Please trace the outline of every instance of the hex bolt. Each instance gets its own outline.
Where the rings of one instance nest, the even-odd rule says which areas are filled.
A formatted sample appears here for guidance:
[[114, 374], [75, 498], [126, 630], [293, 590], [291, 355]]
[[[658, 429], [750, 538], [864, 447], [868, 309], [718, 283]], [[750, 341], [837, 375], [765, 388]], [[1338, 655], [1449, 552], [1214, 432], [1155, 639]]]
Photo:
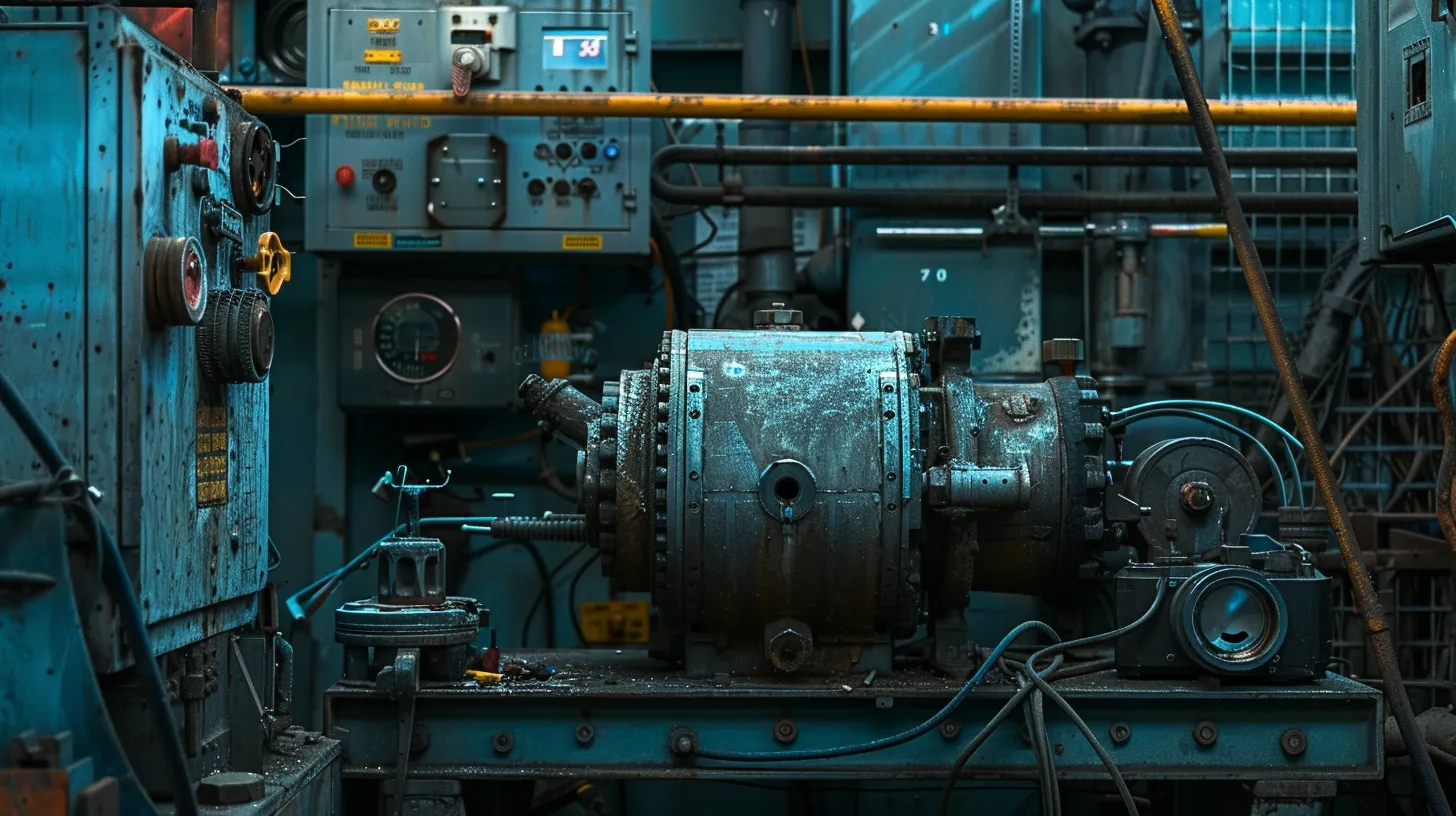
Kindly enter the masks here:
[[1109, 729], [1109, 735], [1114, 744], [1119, 745], [1125, 744], [1130, 740], [1131, 734], [1131, 728], [1126, 722], [1114, 722]]
[[589, 723], [584, 722], [577, 725], [574, 733], [576, 741], [583, 746], [593, 743], [595, 732], [594, 727]]
[[1218, 737], [1218, 730], [1215, 724], [1210, 721], [1201, 721], [1195, 727], [1193, 731], [1193, 736], [1198, 745], [1205, 747], [1210, 747], [1217, 743]]
[[492, 740], [492, 745], [495, 752], [502, 755], [508, 754], [514, 748], [514, 737], [511, 731], [503, 730], [496, 733]]
[[692, 729], [678, 727], [670, 731], [668, 741], [669, 750], [675, 755], [686, 756], [695, 753], [697, 746], [697, 735]]
[[1180, 489], [1180, 499], [1183, 508], [1191, 513], [1202, 514], [1210, 510], [1214, 502], [1214, 494], [1211, 486], [1207, 482], [1197, 481], [1184, 484]]
[[1292, 728], [1283, 732], [1280, 737], [1280, 746], [1284, 753], [1291, 758], [1301, 756], [1307, 748], [1307, 737], [1301, 729]]
[[785, 718], [780, 720], [774, 725], [773, 734], [774, 738], [778, 743], [786, 745], [791, 744], [797, 739], [798, 734], [798, 730], [797, 726], [792, 719]]

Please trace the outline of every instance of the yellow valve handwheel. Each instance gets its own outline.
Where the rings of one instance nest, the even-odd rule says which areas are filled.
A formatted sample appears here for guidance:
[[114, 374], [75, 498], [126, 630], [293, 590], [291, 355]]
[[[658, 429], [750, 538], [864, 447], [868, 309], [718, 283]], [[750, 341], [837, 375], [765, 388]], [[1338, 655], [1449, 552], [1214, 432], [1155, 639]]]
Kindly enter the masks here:
[[243, 260], [244, 268], [256, 274], [259, 287], [267, 291], [270, 296], [278, 294], [284, 282], [291, 280], [291, 253], [284, 248], [278, 235], [271, 231], [260, 234], [257, 255]]

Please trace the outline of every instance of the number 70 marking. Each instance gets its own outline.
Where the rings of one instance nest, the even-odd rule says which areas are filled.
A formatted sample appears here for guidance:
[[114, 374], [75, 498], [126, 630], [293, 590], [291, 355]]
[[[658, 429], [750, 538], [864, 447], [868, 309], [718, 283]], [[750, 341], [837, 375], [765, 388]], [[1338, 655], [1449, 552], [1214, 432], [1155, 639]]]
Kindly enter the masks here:
[[933, 273], [935, 282], [940, 283], [946, 282], [948, 275], [946, 268], [940, 268], [933, 270], [929, 268], [922, 268], [920, 271], [922, 282], [929, 282]]

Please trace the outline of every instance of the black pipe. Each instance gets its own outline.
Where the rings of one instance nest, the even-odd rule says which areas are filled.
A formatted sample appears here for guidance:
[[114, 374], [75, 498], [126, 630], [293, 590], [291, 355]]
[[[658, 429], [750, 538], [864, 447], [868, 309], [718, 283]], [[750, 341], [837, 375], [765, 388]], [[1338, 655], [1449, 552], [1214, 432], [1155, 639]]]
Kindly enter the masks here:
[[[725, 145], [670, 145], [655, 153], [652, 164], [654, 175], [663, 168], [680, 164], [765, 165], [953, 166], [962, 165], [1079, 166], [1170, 166], [1205, 167], [1205, 161], [1198, 148], [1140, 147], [1050, 147], [1046, 146], [988, 147], [832, 147], [828, 146], [752, 147]], [[1322, 168], [1355, 168], [1359, 152], [1352, 148], [1232, 148], [1228, 150], [1228, 165], [1240, 167]]]
[[1187, 104], [1194, 131], [1207, 160], [1209, 176], [1221, 201], [1233, 244], [1299, 434], [1303, 442], [1319, 495], [1325, 506], [1346, 567], [1355, 600], [1364, 620], [1368, 644], [1385, 683], [1385, 696], [1411, 754], [1412, 765], [1424, 791], [1429, 809], [1437, 816], [1449, 816], [1452, 812], [1418, 725], [1403, 682], [1394, 640], [1379, 596], [1362, 562], [1360, 545], [1341, 500], [1340, 486], [1324, 447], [1267, 274], [1264, 269], [1231, 174], [1209, 106], [1202, 90], [1173, 0], [1152, 0], [1171, 60]]
[[[906, 214], [916, 212], [979, 211], [985, 213], [1005, 203], [1005, 191], [980, 190], [843, 188], [804, 186], [753, 188], [732, 186], [694, 187], [672, 184], [656, 174], [652, 179], [652, 194], [665, 202], [690, 206], [787, 207], [810, 208], [859, 207], [891, 208]], [[1215, 195], [1176, 193], [1123, 193], [1023, 191], [1020, 195], [1022, 212], [1217, 213], [1223, 208]], [[1307, 214], [1311, 213], [1356, 214], [1357, 200], [1356, 194], [1294, 193], [1257, 194], [1241, 195], [1244, 211], [1256, 213]]]
[[580, 446], [586, 446], [588, 426], [602, 415], [601, 405], [576, 389], [565, 379], [547, 380], [533, 373], [520, 385], [519, 394], [524, 400], [527, 408], [557, 431]]
[[[141, 687], [162, 744], [162, 757], [170, 778], [175, 812], [180, 816], [197, 816], [198, 807], [188, 765], [172, 710], [169, 694], [152, 650], [146, 624], [120, 550], [109, 528], [95, 507], [92, 496], [84, 491], [76, 505], [86, 518], [82, 528], [95, 531], [101, 552], [103, 583], [120, 610], [123, 627], [141, 683]], [[48, 471], [55, 477], [72, 469], [54, 440], [40, 425], [10, 380], [0, 371], [0, 401]]]

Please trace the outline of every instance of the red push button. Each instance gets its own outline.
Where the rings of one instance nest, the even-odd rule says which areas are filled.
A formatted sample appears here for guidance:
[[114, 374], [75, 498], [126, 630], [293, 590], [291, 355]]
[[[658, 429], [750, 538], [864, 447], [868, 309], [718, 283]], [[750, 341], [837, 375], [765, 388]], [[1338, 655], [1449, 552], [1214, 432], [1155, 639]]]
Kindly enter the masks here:
[[351, 187], [355, 181], [355, 173], [352, 167], [348, 165], [341, 165], [336, 170], [335, 177], [338, 185], [345, 188]]

